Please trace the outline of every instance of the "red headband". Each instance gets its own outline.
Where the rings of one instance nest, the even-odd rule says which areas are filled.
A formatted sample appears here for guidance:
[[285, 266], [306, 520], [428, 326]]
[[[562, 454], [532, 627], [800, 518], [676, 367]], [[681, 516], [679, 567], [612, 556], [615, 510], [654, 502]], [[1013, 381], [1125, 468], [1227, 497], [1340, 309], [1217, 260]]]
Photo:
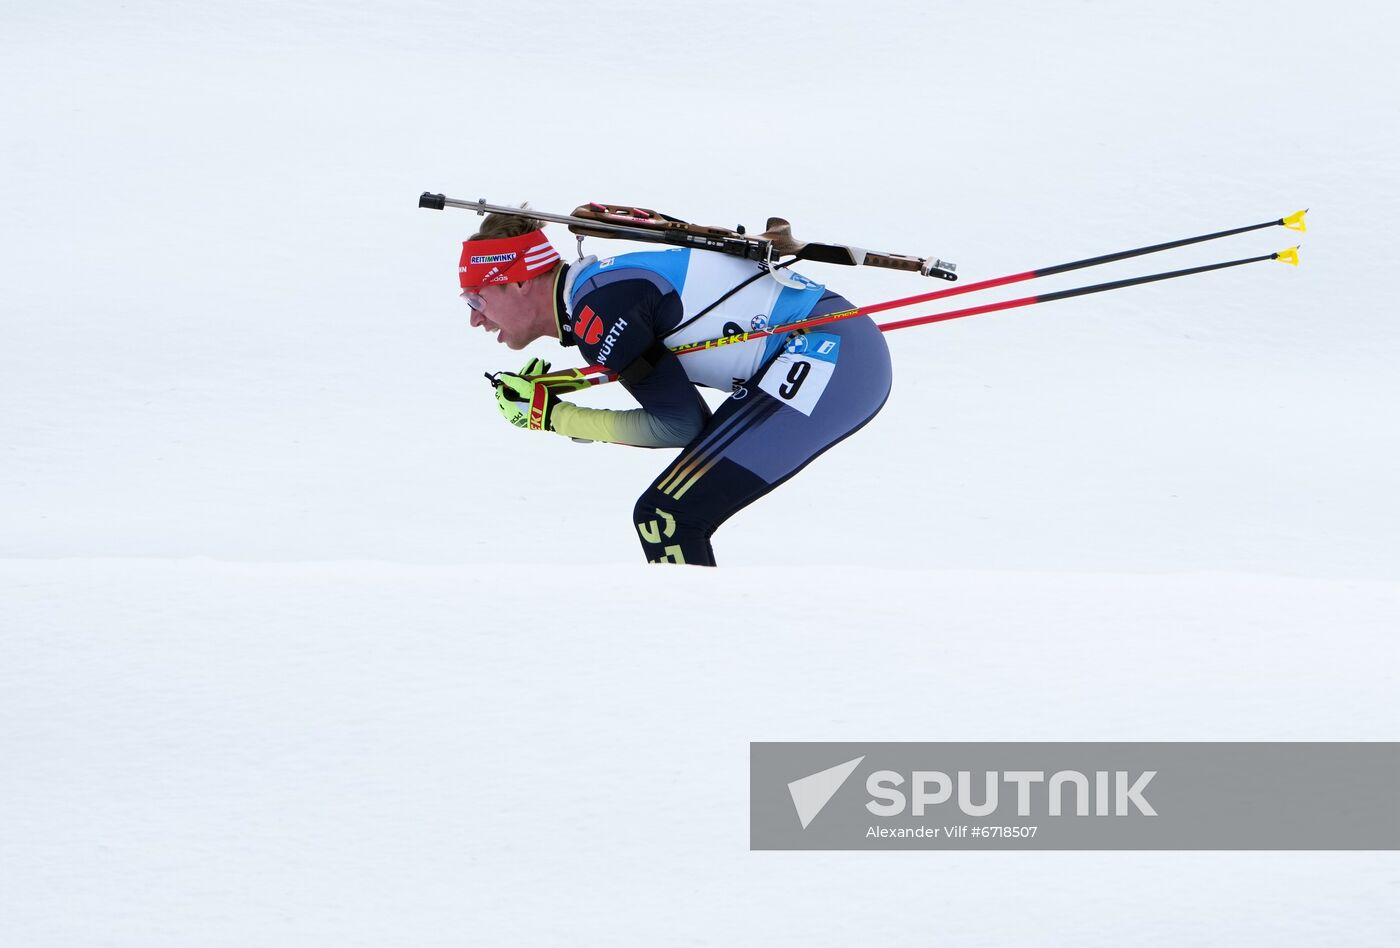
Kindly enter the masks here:
[[459, 267], [461, 289], [475, 289], [483, 286], [526, 281], [544, 274], [560, 257], [540, 229], [517, 237], [468, 241], [464, 242]]

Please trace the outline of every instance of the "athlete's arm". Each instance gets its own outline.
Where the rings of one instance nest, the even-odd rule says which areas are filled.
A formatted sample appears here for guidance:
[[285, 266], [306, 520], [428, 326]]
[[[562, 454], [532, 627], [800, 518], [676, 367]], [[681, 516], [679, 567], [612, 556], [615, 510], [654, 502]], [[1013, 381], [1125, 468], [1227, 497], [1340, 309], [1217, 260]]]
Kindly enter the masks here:
[[[623, 411], [584, 408], [561, 401], [553, 410], [554, 430], [569, 437], [646, 447], [679, 447], [690, 443], [710, 418], [709, 409], [685, 374], [677, 357], [666, 353], [657, 362], [653, 370], [640, 378], [624, 381], [624, 387], [642, 407]], [[658, 335], [678, 323], [681, 311], [679, 297], [673, 292], [663, 294], [651, 280], [628, 278], [591, 291], [576, 300], [573, 309], [573, 331], [585, 360], [623, 373], [639, 356], [650, 351]]]

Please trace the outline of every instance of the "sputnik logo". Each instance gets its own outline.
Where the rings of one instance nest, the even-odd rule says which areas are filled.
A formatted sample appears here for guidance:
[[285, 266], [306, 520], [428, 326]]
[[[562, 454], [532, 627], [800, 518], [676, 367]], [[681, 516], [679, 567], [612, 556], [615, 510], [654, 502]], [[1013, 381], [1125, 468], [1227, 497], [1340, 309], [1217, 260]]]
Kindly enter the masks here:
[[787, 785], [802, 828], [806, 829], [832, 798], [864, 759], [862, 756], [792, 782]]

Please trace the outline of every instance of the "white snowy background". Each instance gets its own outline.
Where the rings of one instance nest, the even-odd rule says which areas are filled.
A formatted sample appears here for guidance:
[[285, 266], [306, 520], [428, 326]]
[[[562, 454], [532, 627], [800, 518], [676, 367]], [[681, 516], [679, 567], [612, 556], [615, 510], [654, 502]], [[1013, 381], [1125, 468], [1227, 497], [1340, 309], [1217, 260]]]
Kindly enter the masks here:
[[[1388, 3], [616, 3], [2, 2], [0, 19], [0, 944], [22, 946], [1107, 944], [1393, 944], [1400, 940], [1400, 859], [1392, 853], [748, 853], [747, 762], [749, 740], [1395, 740], [1400, 611], [1400, 376], [1391, 222], [1400, 217], [1400, 10]], [[1272, 263], [891, 334], [895, 394], [874, 423], [719, 532], [717, 572], [645, 568], [629, 522], [633, 500], [672, 455], [520, 433], [500, 420], [481, 373], [524, 362], [469, 326], [453, 272], [474, 215], [416, 209], [421, 190], [564, 211], [588, 200], [634, 203], [720, 226], [788, 216], [799, 236], [954, 259], [968, 281], [1311, 210], [1307, 235], [1277, 229], [987, 294], [987, 300], [1279, 250], [1302, 239], [1302, 268]], [[917, 276], [810, 266], [805, 271], [863, 303], [935, 288]], [[622, 392], [596, 391], [586, 404], [622, 406]]]

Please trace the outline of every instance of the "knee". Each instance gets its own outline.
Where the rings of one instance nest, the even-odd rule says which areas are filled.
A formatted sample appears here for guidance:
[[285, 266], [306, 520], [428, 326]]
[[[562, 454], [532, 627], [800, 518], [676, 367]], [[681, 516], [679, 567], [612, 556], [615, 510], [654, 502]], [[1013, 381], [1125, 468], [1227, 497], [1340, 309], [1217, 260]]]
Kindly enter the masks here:
[[656, 490], [648, 490], [635, 504], [633, 514], [633, 522], [645, 555], [649, 562], [711, 566], [716, 565], [709, 539], [711, 530], [690, 520], [685, 509]]
[[635, 503], [633, 513], [633, 523], [641, 541], [646, 548], [662, 544], [675, 536], [677, 529], [677, 520], [675, 515], [662, 508], [660, 504], [667, 502], [667, 498], [655, 489], [648, 489]]

